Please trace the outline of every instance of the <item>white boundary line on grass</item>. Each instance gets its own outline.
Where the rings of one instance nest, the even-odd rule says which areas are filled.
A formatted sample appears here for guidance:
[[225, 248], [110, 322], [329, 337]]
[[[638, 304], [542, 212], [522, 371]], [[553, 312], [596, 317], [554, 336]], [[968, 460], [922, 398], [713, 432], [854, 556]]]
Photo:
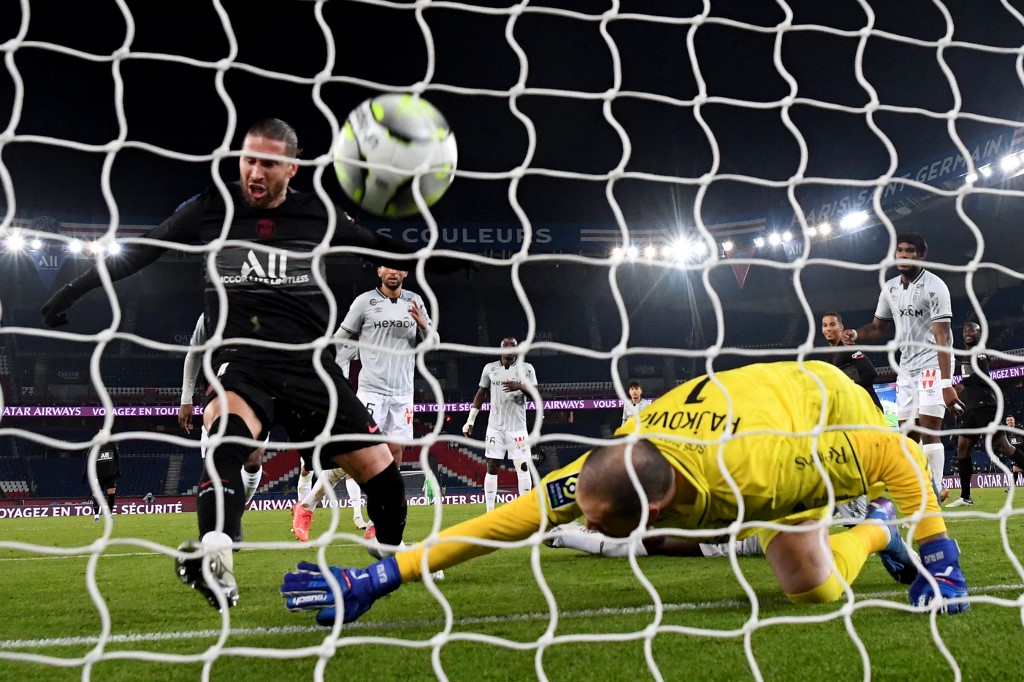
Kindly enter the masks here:
[[[214, 638], [220, 637], [222, 629], [206, 629], [189, 631], [143, 633], [112, 635], [106, 638], [106, 644], [116, 644]], [[98, 636], [20, 640], [0, 640], [0, 651], [83, 645], [92, 646], [101, 641]], [[329, 633], [329, 628], [317, 626], [297, 626], [231, 629], [228, 634], [232, 637], [255, 636], [274, 636], [282, 634]], [[559, 619], [568, 619], [631, 615], [654, 612], [654, 605], [636, 607], [591, 609], [559, 612]], [[455, 620], [455, 626], [469, 626], [490, 623], [505, 623], [550, 620], [550, 613], [530, 613], [464, 618]], [[749, 604], [746, 600], [729, 599], [710, 602], [699, 602], [672, 604], [663, 604], [664, 611], [699, 611], [737, 608]], [[426, 619], [413, 621], [373, 622], [354, 623], [343, 626], [342, 633], [363, 630], [382, 630], [428, 626], [439, 621]], [[971, 585], [971, 595], [1024, 589], [1021, 583], [979, 587]], [[858, 601], [905, 596], [905, 590], [890, 591], [858, 594]], [[760, 597], [760, 603], [783, 603], [788, 601], [781, 596]]]

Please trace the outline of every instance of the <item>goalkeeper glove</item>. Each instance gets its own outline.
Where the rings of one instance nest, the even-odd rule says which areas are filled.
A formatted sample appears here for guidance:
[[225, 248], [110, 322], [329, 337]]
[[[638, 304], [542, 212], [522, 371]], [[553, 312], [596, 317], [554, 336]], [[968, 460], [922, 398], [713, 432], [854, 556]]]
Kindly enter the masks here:
[[[328, 568], [341, 588], [343, 622], [347, 623], [355, 620], [371, 608], [375, 601], [401, 587], [402, 581], [397, 562], [393, 556], [375, 563], [364, 569], [344, 569], [336, 566]], [[286, 599], [286, 609], [296, 611], [317, 610], [316, 620], [319, 625], [332, 626], [337, 618], [337, 603], [326, 576], [322, 573], [318, 564], [301, 561], [297, 566], [297, 571], [286, 573], [280, 591]]]
[[[940, 596], [947, 599], [957, 599], [968, 596], [967, 584], [959, 563], [959, 549], [957, 543], [949, 538], [920, 545], [919, 552], [924, 567], [937, 584]], [[932, 586], [924, 575], [918, 575], [909, 588], [909, 600], [911, 604], [921, 607], [927, 606], [935, 596]], [[969, 609], [969, 603], [946, 603], [941, 612], [952, 614], [962, 613]]]
[[58, 290], [46, 301], [41, 310], [45, 324], [50, 327], [59, 327], [69, 323], [67, 312], [85, 292], [81, 292], [70, 282]]

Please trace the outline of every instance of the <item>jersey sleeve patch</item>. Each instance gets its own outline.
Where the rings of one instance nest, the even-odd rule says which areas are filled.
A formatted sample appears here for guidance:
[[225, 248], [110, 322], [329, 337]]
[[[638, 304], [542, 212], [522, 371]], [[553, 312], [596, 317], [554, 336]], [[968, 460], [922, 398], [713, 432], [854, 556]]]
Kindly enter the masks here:
[[556, 510], [576, 503], [576, 486], [578, 478], [578, 472], [577, 472], [546, 482], [546, 489], [549, 505], [551, 509]]

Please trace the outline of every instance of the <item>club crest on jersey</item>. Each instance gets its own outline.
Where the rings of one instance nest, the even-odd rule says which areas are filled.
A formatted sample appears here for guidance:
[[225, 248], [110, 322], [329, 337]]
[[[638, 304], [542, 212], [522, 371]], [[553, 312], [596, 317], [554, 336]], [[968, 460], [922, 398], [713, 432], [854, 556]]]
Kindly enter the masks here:
[[257, 237], [264, 239], [268, 238], [274, 235], [276, 231], [276, 226], [273, 220], [269, 219], [261, 219], [256, 222], [255, 229]]
[[550, 507], [556, 509], [576, 503], [576, 487], [578, 479], [578, 474], [574, 473], [565, 477], [551, 481], [546, 484], [546, 490]]

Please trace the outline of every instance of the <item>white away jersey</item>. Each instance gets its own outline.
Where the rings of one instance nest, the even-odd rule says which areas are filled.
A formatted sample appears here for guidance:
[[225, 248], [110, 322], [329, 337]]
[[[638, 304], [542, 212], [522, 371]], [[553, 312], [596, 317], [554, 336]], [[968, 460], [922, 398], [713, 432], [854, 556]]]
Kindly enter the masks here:
[[899, 275], [885, 282], [874, 317], [895, 322], [896, 336], [901, 352], [900, 366], [905, 372], [914, 373], [926, 368], [938, 368], [937, 351], [913, 344], [936, 344], [932, 326], [935, 321], [950, 320], [952, 316], [950, 294], [947, 286], [939, 277], [923, 268], [918, 276], [904, 289]]
[[427, 330], [421, 331], [409, 311], [413, 301], [417, 304], [429, 327], [431, 323], [426, 306], [421, 296], [404, 289], [398, 299], [390, 299], [375, 288], [355, 298], [339, 329], [351, 336], [358, 335], [362, 343], [370, 345], [359, 348], [361, 367], [358, 381], [360, 390], [395, 397], [412, 397], [414, 392], [413, 386], [416, 354], [411, 352], [425, 335]]
[[488, 428], [502, 431], [527, 430], [525, 405], [528, 395], [520, 391], [505, 392], [504, 381], [518, 381], [526, 385], [537, 386], [536, 372], [531, 364], [517, 360], [506, 369], [499, 360], [484, 365], [479, 385], [482, 389], [490, 389], [490, 412], [488, 420]]
[[652, 401], [648, 399], [642, 398], [638, 404], [634, 405], [631, 400], [625, 401], [623, 405], [622, 424], [625, 424], [638, 414], [639, 412], [652, 403]]

